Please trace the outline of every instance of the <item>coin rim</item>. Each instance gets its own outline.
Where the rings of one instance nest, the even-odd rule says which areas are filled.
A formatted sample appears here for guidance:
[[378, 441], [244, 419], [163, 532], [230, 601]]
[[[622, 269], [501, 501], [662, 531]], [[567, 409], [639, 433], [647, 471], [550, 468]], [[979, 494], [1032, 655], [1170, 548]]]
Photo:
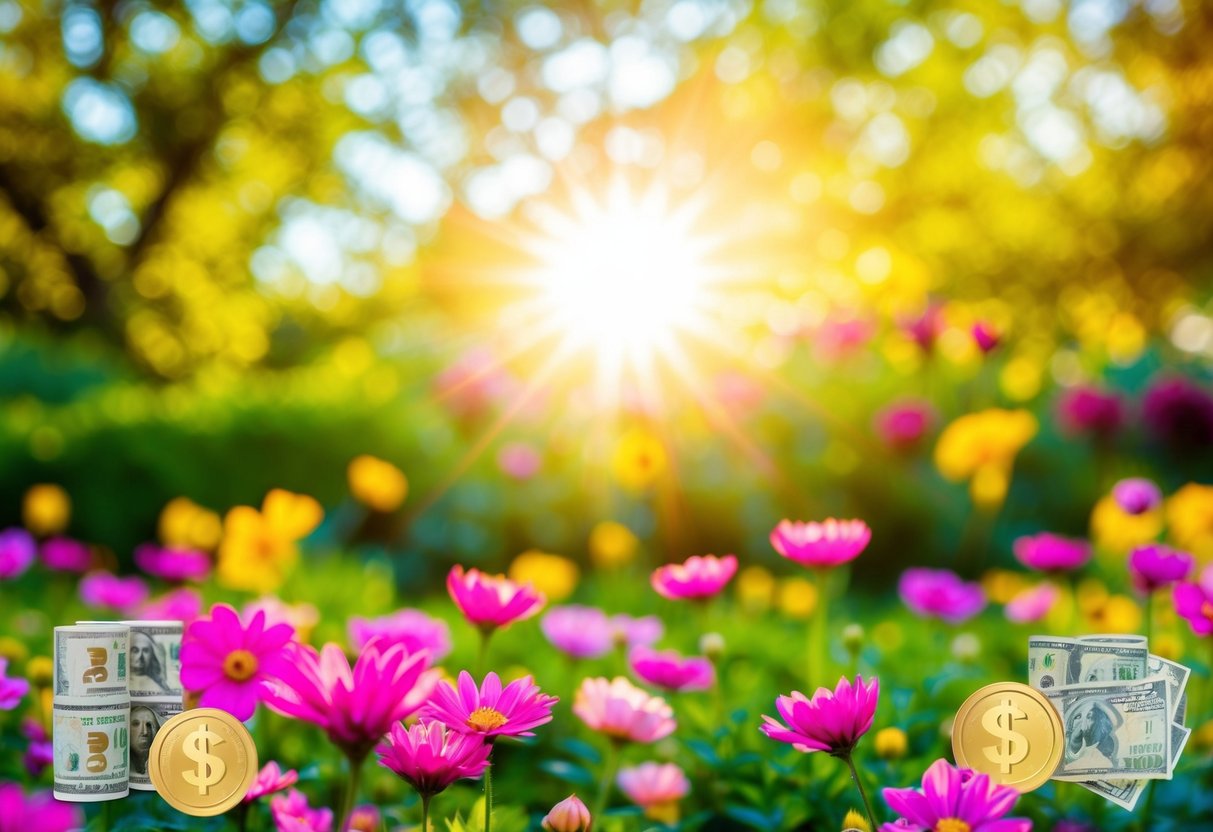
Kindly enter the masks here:
[[[215, 816], [226, 812], [241, 802], [251, 787], [259, 770], [259, 762], [256, 745], [247, 727], [228, 712], [215, 708], [192, 708], [175, 715], [158, 729], [149, 753], [149, 777], [156, 791], [165, 802], [182, 813], [197, 817]], [[244, 743], [249, 751], [249, 767], [244, 778], [243, 786], [224, 801], [209, 807], [195, 807], [183, 804], [176, 798], [171, 799], [159, 785], [163, 777], [159, 761], [164, 739], [171, 731], [173, 722], [196, 717], [214, 717], [228, 725], [239, 735], [242, 730]]]
[[994, 692], [1003, 692], [1008, 691], [1022, 693], [1044, 706], [1060, 742], [1055, 743], [1046, 762], [1047, 773], [1041, 780], [1039, 773], [1020, 783], [1010, 783], [1002, 784], [1014, 788], [1022, 794], [1038, 789], [1051, 779], [1061, 761], [1065, 743], [1064, 725], [1057, 710], [1045, 695], [1033, 687], [1017, 682], [997, 682], [985, 686], [973, 692], [962, 704], [954, 717], [952, 737], [952, 749], [957, 765], [963, 768], [972, 768], [979, 773], [986, 773], [994, 781], [994, 776], [970, 766], [967, 757], [958, 741], [956, 726], [963, 726], [969, 715], [979, 702]]

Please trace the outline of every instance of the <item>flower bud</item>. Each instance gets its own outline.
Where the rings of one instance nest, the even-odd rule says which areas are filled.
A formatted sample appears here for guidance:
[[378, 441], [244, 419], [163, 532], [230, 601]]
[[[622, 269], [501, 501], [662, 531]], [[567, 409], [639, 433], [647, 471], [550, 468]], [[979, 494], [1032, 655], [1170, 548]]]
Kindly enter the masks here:
[[888, 727], [877, 732], [874, 738], [875, 753], [884, 760], [896, 760], [904, 757], [907, 751], [908, 743], [907, 736], [902, 729], [895, 727]]
[[719, 661], [724, 655], [726, 644], [722, 634], [715, 632], [704, 633], [699, 642], [700, 652], [707, 658], [714, 663]]
[[852, 655], [858, 655], [863, 646], [865, 635], [864, 627], [857, 623], [852, 623], [843, 628], [842, 635], [842, 642], [845, 649]]
[[590, 813], [582, 801], [574, 795], [570, 796], [554, 806], [548, 814], [542, 821], [542, 828], [548, 832], [590, 832], [592, 821]]
[[971, 633], [961, 633], [954, 638], [951, 645], [952, 654], [959, 661], [967, 663], [973, 661], [981, 654], [981, 644], [977, 636]]

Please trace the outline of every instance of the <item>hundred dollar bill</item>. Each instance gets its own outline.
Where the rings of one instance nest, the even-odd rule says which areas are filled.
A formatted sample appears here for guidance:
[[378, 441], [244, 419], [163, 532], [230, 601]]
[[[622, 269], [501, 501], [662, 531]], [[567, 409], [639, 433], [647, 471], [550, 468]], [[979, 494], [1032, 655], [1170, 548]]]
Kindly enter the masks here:
[[125, 621], [130, 628], [129, 661], [129, 685], [131, 698], [136, 699], [144, 697], [181, 697], [183, 692], [180, 682], [180, 657], [183, 629], [182, 621]]
[[1138, 682], [1100, 682], [1043, 690], [1062, 718], [1065, 732], [1065, 747], [1062, 760], [1052, 779], [1067, 781], [1123, 779], [1169, 779], [1171, 775], [1172, 741], [1169, 716], [1171, 712], [1170, 691], [1166, 679], [1160, 677]]
[[1090, 643], [1109, 644], [1130, 647], [1140, 647], [1144, 648], [1148, 647], [1148, 641], [1145, 636], [1135, 635], [1113, 634], [1096, 634], [1081, 636], [1076, 640], [1083, 643]]
[[1150, 654], [1147, 661], [1147, 677], [1160, 676], [1167, 680], [1172, 704], [1171, 721], [1182, 727], [1184, 720], [1181, 710], [1186, 704], [1186, 688], [1191, 672], [1189, 668], [1156, 655]]
[[1045, 636], [1031, 636], [1029, 642], [1028, 680], [1031, 686], [1041, 690], [1083, 683], [1139, 680], [1145, 678], [1148, 649], [1143, 645], [1106, 643]]
[[[1133, 811], [1149, 782], [1148, 780], [1134, 779], [1120, 779], [1082, 782], [1078, 784], [1129, 811]], [[1176, 765], [1191, 734], [1190, 730], [1173, 722], [1170, 727], [1172, 744], [1170, 768], [1173, 774]]]
[[183, 703], [181, 699], [145, 699], [132, 699], [130, 707], [130, 768], [129, 772], [130, 788], [138, 790], [156, 790], [149, 777], [148, 762], [151, 746], [156, 734], [164, 722], [183, 711]]
[[128, 658], [129, 629], [126, 625], [116, 624], [90, 624], [54, 627], [54, 666], [53, 681], [55, 697], [105, 696], [103, 697], [128, 696]]
[[92, 697], [55, 702], [52, 709], [53, 772], [54, 776], [53, 795], [56, 799], [77, 802], [95, 802], [125, 797], [128, 793], [129, 700], [125, 696], [108, 699]]

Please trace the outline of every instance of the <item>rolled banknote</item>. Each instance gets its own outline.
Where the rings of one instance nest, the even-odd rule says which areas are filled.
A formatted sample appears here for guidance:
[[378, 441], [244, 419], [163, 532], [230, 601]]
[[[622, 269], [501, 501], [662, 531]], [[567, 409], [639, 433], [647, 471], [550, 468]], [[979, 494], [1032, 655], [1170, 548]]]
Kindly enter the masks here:
[[128, 660], [129, 626], [117, 623], [60, 626], [54, 628], [54, 662], [53, 685], [54, 697], [76, 698], [85, 696], [128, 697]]
[[[1081, 782], [1078, 784], [1129, 811], [1133, 811], [1149, 781], [1141, 779], [1118, 779]], [[1171, 755], [1170, 768], [1173, 772], [1192, 731], [1173, 722], [1170, 727], [1171, 733]]]
[[130, 695], [133, 700], [145, 697], [170, 697], [179, 700], [183, 693], [180, 682], [180, 657], [183, 629], [182, 621], [125, 621], [130, 628], [129, 663], [129, 683]]
[[128, 697], [124, 696], [106, 698], [91, 696], [55, 700], [52, 710], [53, 777], [53, 795], [56, 799], [75, 802], [96, 802], [124, 797], [129, 793], [128, 776], [128, 759], [130, 708]]
[[130, 788], [138, 790], [156, 790], [149, 777], [148, 760], [151, 746], [156, 734], [164, 722], [183, 711], [182, 698], [168, 699], [142, 698], [132, 699], [130, 709]]
[[1170, 690], [1166, 679], [1159, 677], [1139, 682], [1099, 682], [1043, 690], [1062, 718], [1065, 732], [1065, 746], [1061, 763], [1053, 776], [1055, 780], [1082, 781], [1122, 779], [1171, 779], [1172, 746]]
[[1028, 680], [1031, 686], [1041, 690], [1082, 683], [1139, 680], [1145, 678], [1148, 650], [1144, 645], [1109, 643], [1043, 636], [1031, 636], [1029, 642]]
[[1190, 668], [1153, 654], [1149, 654], [1147, 661], [1147, 677], [1160, 676], [1167, 680], [1171, 698], [1172, 706], [1171, 721], [1178, 724], [1182, 727], [1184, 720], [1181, 711], [1186, 704], [1185, 691], [1191, 672]]
[[1144, 648], [1148, 647], [1148, 641], [1145, 636], [1120, 634], [1095, 634], [1080, 636], [1077, 640], [1082, 643], [1098, 643], [1134, 647], [1140, 647]]

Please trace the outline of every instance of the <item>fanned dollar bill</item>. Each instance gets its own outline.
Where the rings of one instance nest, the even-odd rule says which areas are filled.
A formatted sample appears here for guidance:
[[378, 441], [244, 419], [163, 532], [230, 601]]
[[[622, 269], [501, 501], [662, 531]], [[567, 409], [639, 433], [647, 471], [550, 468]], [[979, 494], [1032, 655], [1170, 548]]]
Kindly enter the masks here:
[[[1129, 811], [1133, 811], [1138, 801], [1145, 790], [1149, 781], [1141, 779], [1118, 779], [1082, 782], [1078, 784]], [[1171, 754], [1170, 769], [1173, 771], [1191, 734], [1190, 730], [1173, 722], [1170, 727], [1171, 733]]]
[[166, 721], [183, 711], [183, 703], [181, 699], [145, 699], [132, 699], [130, 709], [130, 788], [140, 790], [156, 790], [149, 777], [148, 763], [151, 746], [157, 732]]
[[55, 799], [76, 802], [95, 802], [119, 798], [128, 795], [129, 701], [124, 697], [108, 701], [93, 697], [54, 702], [52, 715], [54, 794]]
[[128, 697], [128, 661], [129, 627], [121, 624], [82, 624], [82, 625], [54, 627], [54, 665], [53, 684], [55, 698], [84, 696], [113, 697]]
[[1090, 641], [1044, 636], [1032, 636], [1029, 640], [1028, 680], [1031, 686], [1043, 691], [1053, 688], [1095, 682], [1132, 681], [1144, 679], [1146, 674], [1148, 651], [1143, 638], [1139, 643], [1124, 643], [1093, 640], [1112, 637], [1093, 637]]
[[1170, 689], [1166, 679], [1159, 677], [1139, 682], [1096, 682], [1043, 691], [1057, 709], [1063, 720], [1066, 745], [1060, 766], [1052, 779], [1074, 781], [1121, 779], [1171, 779], [1172, 746]]
[[1186, 687], [1191, 673], [1190, 668], [1153, 654], [1149, 654], [1147, 664], [1147, 677], [1160, 676], [1167, 680], [1170, 691], [1172, 706], [1171, 721], [1183, 726], [1185, 714], [1181, 712], [1186, 705]]

